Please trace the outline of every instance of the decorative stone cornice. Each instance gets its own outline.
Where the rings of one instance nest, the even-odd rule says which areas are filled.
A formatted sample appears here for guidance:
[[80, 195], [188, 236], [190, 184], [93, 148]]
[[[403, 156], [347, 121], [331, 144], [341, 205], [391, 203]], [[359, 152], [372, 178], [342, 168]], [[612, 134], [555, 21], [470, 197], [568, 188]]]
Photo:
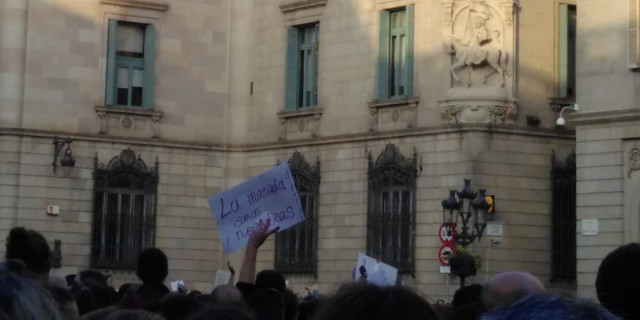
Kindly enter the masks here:
[[162, 11], [167, 11], [170, 5], [164, 0], [100, 0], [101, 4], [109, 5], [113, 5], [125, 7], [129, 7], [149, 10]]
[[140, 126], [136, 126], [136, 119], [141, 119], [149, 124], [141, 127], [146, 127], [147, 133], [151, 135], [151, 137], [157, 138], [159, 135], [159, 128], [158, 123], [163, 116], [162, 112], [152, 110], [115, 107], [96, 106], [95, 110], [99, 120], [99, 128], [98, 132], [101, 134], [105, 134], [109, 133], [109, 119], [116, 119], [119, 123], [120, 129], [128, 131], [140, 131]]
[[315, 107], [316, 108], [311, 108], [294, 111], [285, 111], [278, 113], [281, 127], [279, 139], [281, 141], [285, 140], [305, 138], [314, 138], [319, 136], [320, 126], [320, 119], [323, 112], [323, 108]]
[[454, 127], [449, 125], [426, 128], [414, 128], [385, 132], [350, 134], [304, 139], [292, 141], [275, 141], [264, 143], [242, 144], [208, 144], [179, 140], [146, 138], [142, 137], [122, 137], [105, 134], [98, 134], [52, 131], [29, 129], [7, 128], [0, 128], [0, 135], [20, 136], [51, 139], [62, 134], [76, 141], [85, 141], [107, 143], [121, 143], [136, 146], [148, 146], [210, 151], [247, 152], [284, 149], [289, 148], [304, 147], [373, 141], [386, 141], [394, 139], [430, 136], [444, 134], [461, 134], [470, 132], [500, 134], [530, 137], [545, 139], [557, 139], [571, 141], [575, 141], [575, 131], [560, 131], [553, 129], [509, 126], [499, 127], [482, 124], [460, 124]]
[[604, 124], [613, 122], [632, 121], [640, 121], [640, 109], [620, 109], [616, 110], [599, 111], [589, 112], [577, 112], [567, 115], [568, 121], [570, 123], [577, 126], [583, 125]]
[[280, 10], [284, 13], [288, 13], [297, 11], [307, 9], [326, 6], [328, 0], [299, 0], [295, 1], [288, 1], [280, 5]]

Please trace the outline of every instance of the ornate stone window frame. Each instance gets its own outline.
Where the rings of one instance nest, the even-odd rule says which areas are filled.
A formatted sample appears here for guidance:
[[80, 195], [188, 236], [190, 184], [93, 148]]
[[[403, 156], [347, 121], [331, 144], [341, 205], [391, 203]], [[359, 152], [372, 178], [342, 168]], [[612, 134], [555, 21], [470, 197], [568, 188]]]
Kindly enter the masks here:
[[[169, 3], [165, 0], [98, 0], [102, 5], [103, 26], [102, 37], [103, 48], [101, 49], [100, 64], [102, 74], [106, 74], [106, 55], [108, 39], [108, 28], [109, 20], [114, 20], [132, 22], [144, 24], [155, 24], [169, 8]], [[163, 117], [163, 113], [154, 109], [146, 109], [99, 105], [95, 107], [96, 114], [98, 118], [99, 128], [98, 132], [101, 134], [110, 134], [109, 129], [109, 120], [114, 120], [119, 123], [119, 129], [128, 130], [133, 130], [138, 123], [146, 123], [147, 129], [146, 136], [150, 138], [159, 138], [159, 121]], [[102, 77], [100, 83], [100, 87], [98, 101], [103, 101], [105, 96], [106, 78]]]
[[[305, 215], [305, 221], [288, 230], [276, 234], [274, 251], [275, 255], [274, 262], [275, 270], [284, 274], [297, 275], [311, 275], [317, 279], [317, 272], [318, 228], [319, 188], [321, 179], [320, 170], [320, 161], [318, 157], [314, 163], [309, 163], [300, 152], [295, 151], [288, 162], [290, 167], [291, 173], [295, 183]], [[304, 248], [296, 249], [300, 242], [301, 237], [305, 237]], [[292, 239], [296, 244], [296, 246], [291, 246]]]
[[[319, 136], [320, 123], [320, 119], [323, 113], [323, 109], [319, 103], [315, 107], [286, 111], [282, 111], [278, 113], [281, 128], [279, 138], [280, 141], [295, 139], [314, 138]], [[313, 23], [321, 23], [321, 19], [328, 0], [286, 0], [281, 3], [279, 7], [284, 16], [287, 26], [291, 27]]]
[[[368, 164], [367, 175], [368, 186], [367, 197], [367, 243], [366, 248], [368, 255], [380, 258], [382, 261], [396, 266], [400, 274], [409, 274], [415, 278], [415, 253], [416, 203], [415, 199], [416, 193], [416, 183], [419, 172], [417, 160], [417, 152], [414, 147], [412, 156], [408, 158], [404, 156], [396, 145], [389, 143], [375, 160], [369, 151], [367, 155]], [[392, 261], [388, 260], [388, 253], [384, 253], [382, 244], [378, 242], [382, 229], [391, 234], [397, 234], [401, 239], [398, 244], [401, 245], [401, 254], [392, 256]], [[391, 212], [390, 207], [384, 208], [382, 200], [385, 193], [389, 196], [389, 202], [393, 201], [393, 197], [401, 197], [399, 207], [405, 207], [409, 212]]]
[[[386, 129], [408, 129], [417, 127], [418, 105], [421, 99], [417, 97], [409, 97], [409, 98], [382, 100], [375, 100], [368, 103], [371, 118], [370, 119], [370, 131], [374, 132], [379, 131], [383, 131]], [[390, 120], [384, 115], [389, 112]]]

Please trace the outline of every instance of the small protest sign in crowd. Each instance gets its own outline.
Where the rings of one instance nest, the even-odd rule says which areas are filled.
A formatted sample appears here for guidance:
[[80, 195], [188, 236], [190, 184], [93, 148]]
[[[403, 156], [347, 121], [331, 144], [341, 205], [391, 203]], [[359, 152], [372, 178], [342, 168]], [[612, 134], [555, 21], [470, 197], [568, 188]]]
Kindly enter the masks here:
[[[305, 220], [288, 165], [282, 164], [237, 186], [212, 196], [208, 200], [225, 253], [229, 254], [244, 248], [244, 257], [237, 279], [234, 267], [228, 261], [226, 270], [216, 270], [214, 287], [208, 292], [191, 291], [182, 279], [167, 282], [169, 262], [163, 251], [157, 248], [147, 248], [138, 256], [136, 269], [137, 281], [114, 288], [110, 277], [96, 270], [86, 270], [63, 278], [50, 274], [52, 254], [47, 241], [39, 232], [22, 228], [13, 228], [7, 237], [5, 262], [0, 263], [0, 319], [37, 320], [83, 319], [130, 320], [344, 320], [447, 320], [480, 319], [484, 320], [585, 319], [640, 319], [639, 297], [640, 275], [636, 272], [640, 266], [640, 244], [633, 243], [616, 249], [604, 259], [595, 284], [602, 306], [592, 301], [555, 296], [549, 293], [541, 281], [530, 274], [522, 272], [506, 272], [495, 275], [485, 285], [475, 284], [458, 289], [450, 303], [431, 301], [410, 287], [403, 285], [397, 268], [375, 258], [361, 253], [354, 259], [353, 280], [329, 292], [321, 292], [317, 284], [305, 288], [305, 294], [299, 297], [289, 288], [284, 275], [273, 270], [256, 271], [256, 261], [260, 247], [275, 233], [290, 228]], [[411, 281], [418, 282], [423, 280], [418, 276]]]

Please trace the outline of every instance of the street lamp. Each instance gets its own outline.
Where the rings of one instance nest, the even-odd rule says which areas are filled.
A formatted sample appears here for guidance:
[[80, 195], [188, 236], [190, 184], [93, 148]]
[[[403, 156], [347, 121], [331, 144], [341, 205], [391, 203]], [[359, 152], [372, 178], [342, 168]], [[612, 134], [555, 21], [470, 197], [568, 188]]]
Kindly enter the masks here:
[[66, 148], [63, 156], [60, 160], [60, 165], [64, 168], [69, 168], [75, 166], [75, 160], [72, 155], [72, 152], [70, 148], [72, 141], [71, 139], [58, 139], [56, 136], [53, 143], [54, 145], [54, 157], [52, 165], [53, 165], [53, 172], [56, 173], [57, 164], [60, 153], [66, 144]]
[[[448, 198], [442, 201], [443, 213], [443, 221], [449, 236], [453, 235], [457, 244], [465, 247], [472, 243], [476, 238], [480, 240], [486, 226], [488, 212], [490, 205], [485, 199], [486, 189], [480, 189], [477, 193], [472, 191], [470, 185], [471, 179], [464, 179], [464, 187], [459, 191], [451, 190]], [[457, 232], [458, 222], [459, 217], [462, 223], [460, 228], [460, 232]], [[471, 226], [468, 224], [472, 222]]]

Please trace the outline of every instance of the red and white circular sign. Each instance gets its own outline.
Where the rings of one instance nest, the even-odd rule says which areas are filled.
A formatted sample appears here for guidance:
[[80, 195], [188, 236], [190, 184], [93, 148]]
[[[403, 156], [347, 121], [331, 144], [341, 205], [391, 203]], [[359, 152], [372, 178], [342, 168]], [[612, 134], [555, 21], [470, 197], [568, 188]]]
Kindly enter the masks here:
[[441, 242], [445, 244], [449, 244], [453, 243], [456, 233], [456, 225], [454, 224], [442, 224], [439, 228], [438, 235]]
[[448, 244], [444, 244], [440, 247], [439, 251], [438, 256], [440, 262], [442, 266], [447, 266], [449, 265], [448, 260], [448, 256], [452, 255], [454, 251], [454, 247], [452, 245]]

